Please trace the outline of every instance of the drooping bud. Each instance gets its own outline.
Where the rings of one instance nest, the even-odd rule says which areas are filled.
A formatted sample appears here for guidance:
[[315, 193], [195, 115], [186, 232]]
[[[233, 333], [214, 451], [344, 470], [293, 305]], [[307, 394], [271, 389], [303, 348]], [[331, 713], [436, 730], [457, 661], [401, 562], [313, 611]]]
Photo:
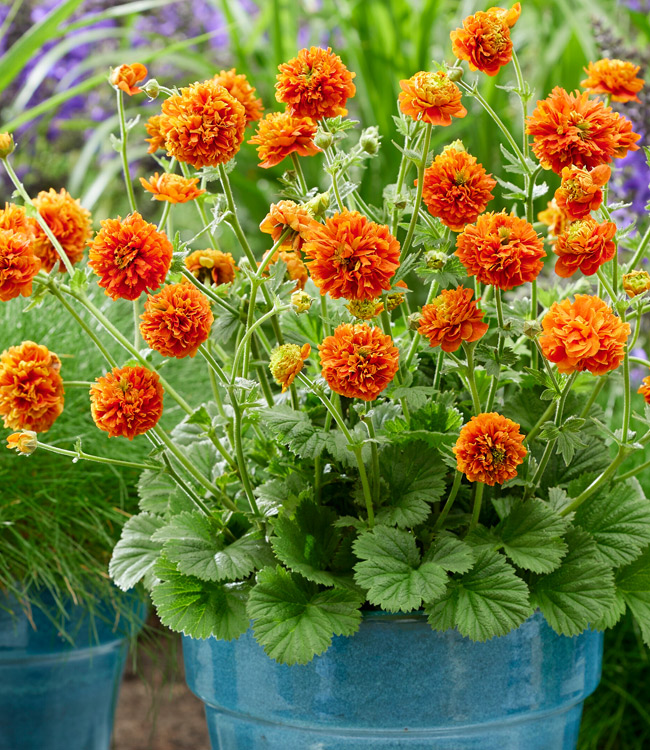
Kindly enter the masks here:
[[160, 85], [156, 79], [149, 79], [142, 88], [142, 91], [147, 95], [149, 99], [154, 100], [159, 96], [160, 90]]
[[5, 132], [0, 134], [0, 159], [5, 159], [14, 151], [15, 145], [12, 133]]
[[644, 270], [634, 270], [629, 273], [622, 276], [622, 286], [627, 295], [631, 298], [650, 290], [650, 274]]
[[32, 454], [36, 449], [38, 445], [38, 437], [36, 432], [28, 430], [12, 434], [7, 437], [7, 449], [14, 450], [19, 454], [27, 456]]
[[381, 137], [377, 126], [371, 126], [363, 130], [359, 142], [359, 144], [363, 151], [371, 155], [375, 154], [379, 151]]
[[542, 333], [543, 329], [540, 323], [536, 320], [525, 320], [523, 324], [523, 331], [524, 335], [531, 339], [535, 339]]
[[408, 316], [407, 318], [409, 330], [417, 332], [420, 326], [420, 322], [422, 318], [422, 314], [419, 312], [415, 312]]
[[304, 362], [310, 354], [311, 348], [307, 342], [301, 347], [295, 344], [285, 344], [274, 349], [271, 355], [269, 364], [269, 368], [274, 379], [278, 385], [282, 386], [283, 394], [290, 386], [298, 374], [303, 368]]
[[299, 314], [308, 312], [314, 300], [309, 294], [301, 290], [296, 290], [291, 296], [291, 303], [296, 313]]
[[330, 133], [325, 131], [319, 130], [316, 134], [314, 138], [314, 144], [319, 148], [325, 150], [329, 148], [333, 143], [333, 135]]
[[454, 82], [458, 82], [462, 79], [463, 75], [463, 69], [460, 67], [452, 67], [447, 69], [447, 76], [450, 80]]
[[319, 193], [307, 202], [304, 204], [306, 209], [311, 216], [316, 219], [322, 217], [330, 204], [330, 198], [329, 191], [323, 193]]

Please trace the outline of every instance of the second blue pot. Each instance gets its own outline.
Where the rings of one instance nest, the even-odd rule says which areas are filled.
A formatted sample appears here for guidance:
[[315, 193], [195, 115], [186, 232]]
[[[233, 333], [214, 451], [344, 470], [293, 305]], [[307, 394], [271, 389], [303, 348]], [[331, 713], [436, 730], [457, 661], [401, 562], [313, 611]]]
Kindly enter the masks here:
[[583, 700], [597, 687], [601, 670], [603, 633], [588, 631], [572, 639], [556, 635], [538, 612], [515, 631], [484, 643], [475, 643], [453, 631], [434, 633], [423, 616], [368, 615], [353, 638], [335, 637], [331, 648], [306, 666], [281, 666], [266, 656], [249, 631], [236, 642], [183, 638], [186, 678], [191, 689], [205, 703], [212, 750], [576, 750]]

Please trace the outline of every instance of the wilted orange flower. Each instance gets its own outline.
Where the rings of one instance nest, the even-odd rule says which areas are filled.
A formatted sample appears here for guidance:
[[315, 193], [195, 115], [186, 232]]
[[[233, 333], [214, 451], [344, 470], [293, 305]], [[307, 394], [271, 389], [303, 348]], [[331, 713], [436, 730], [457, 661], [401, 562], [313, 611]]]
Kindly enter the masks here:
[[590, 171], [576, 167], [563, 167], [561, 175], [562, 181], [561, 186], [555, 191], [555, 200], [557, 205], [570, 219], [574, 220], [583, 218], [593, 211], [597, 210], [601, 203], [603, 195], [601, 189], [607, 182], [611, 175], [611, 168], [606, 165], [599, 165]]
[[453, 451], [457, 459], [457, 470], [465, 474], [470, 482], [481, 482], [488, 485], [503, 484], [517, 475], [517, 466], [522, 463], [528, 451], [522, 444], [524, 437], [520, 432], [520, 425], [498, 413], [492, 412], [475, 415], [462, 429]]
[[373, 299], [391, 288], [390, 280], [399, 266], [400, 246], [387, 227], [370, 221], [359, 213], [345, 210], [327, 219], [324, 225], [316, 224], [310, 231], [302, 249], [309, 260], [308, 265], [310, 276], [323, 295], [327, 293], [334, 299], [343, 297], [347, 299]]
[[399, 103], [401, 111], [415, 120], [420, 120], [426, 123], [444, 126], [451, 125], [452, 117], [461, 118], [466, 117], [467, 111], [461, 103], [461, 94], [460, 90], [444, 71], [428, 72], [422, 71], [417, 73], [409, 79], [400, 81], [400, 86], [402, 90], [399, 95]]
[[590, 100], [587, 93], [569, 93], [560, 87], [555, 87], [547, 98], [537, 102], [537, 107], [527, 121], [526, 133], [533, 136], [533, 150], [543, 167], [559, 174], [564, 167], [576, 166], [591, 169], [601, 164], [609, 163], [613, 158], [622, 158], [630, 151], [639, 150], [636, 142], [641, 137], [632, 131], [632, 123], [599, 100]]
[[538, 213], [538, 220], [548, 226], [548, 237], [551, 243], [562, 233], [563, 233], [570, 222], [570, 220], [565, 211], [560, 208], [554, 198], [547, 203], [547, 208], [543, 211]]
[[0, 211], [0, 229], [22, 233], [28, 235], [31, 239], [33, 236], [32, 224], [26, 213], [24, 207], [11, 203], [5, 203], [5, 208]]
[[244, 74], [237, 74], [235, 68], [228, 70], [221, 70], [218, 75], [214, 76], [214, 81], [225, 88], [241, 103], [245, 110], [247, 124], [259, 120], [261, 117], [264, 109], [261, 99], [256, 97], [256, 88], [252, 86]]
[[461, 231], [466, 224], [475, 222], [478, 217], [485, 209], [489, 201], [493, 199], [492, 191], [497, 183], [473, 157], [460, 146], [460, 151], [453, 144], [442, 151], [424, 173], [423, 198], [429, 212], [440, 219], [446, 226], [455, 231]]
[[377, 300], [366, 299], [362, 300], [356, 300], [352, 300], [345, 306], [352, 316], [360, 320], [370, 320], [380, 315], [384, 308], [383, 304]]
[[274, 112], [268, 114], [259, 122], [255, 136], [247, 142], [251, 144], [257, 144], [257, 150], [260, 161], [259, 166], [265, 168], [275, 166], [292, 153], [296, 153], [301, 156], [313, 156], [321, 150], [312, 142], [317, 130], [315, 122], [309, 118], [293, 116], [287, 112]]
[[450, 290], [445, 290], [429, 304], [424, 305], [419, 323], [418, 333], [429, 340], [431, 347], [441, 346], [442, 350], [446, 352], [455, 352], [464, 341], [473, 342], [481, 338], [487, 331], [489, 327], [483, 320], [483, 313], [472, 299], [474, 292], [461, 286], [456, 289]]
[[451, 32], [452, 50], [456, 57], [468, 61], [471, 70], [479, 70], [490, 76], [496, 75], [502, 67], [510, 62], [512, 55], [512, 42], [510, 36], [510, 30], [516, 23], [520, 15], [521, 7], [520, 3], [516, 3], [510, 10], [494, 7], [485, 12], [480, 11], [463, 19], [463, 27]]
[[[386, 309], [389, 313], [396, 309], [405, 301], [405, 294], [400, 291], [393, 291], [386, 296]], [[408, 287], [405, 281], [399, 280], [395, 285], [395, 289], [401, 289], [408, 290]], [[379, 313], [383, 310], [383, 305], [379, 311]]]
[[148, 149], [149, 154], [155, 153], [156, 151], [165, 147], [165, 138], [161, 130], [161, 125], [162, 115], [154, 115], [149, 118], [145, 125], [146, 130], [150, 138], [145, 139], [150, 145]]
[[145, 65], [138, 63], [134, 63], [130, 65], [123, 64], [112, 70], [109, 79], [110, 84], [115, 88], [123, 91], [130, 96], [140, 93], [143, 90], [136, 85], [147, 77], [148, 72]]
[[161, 175], [157, 172], [150, 177], [148, 181], [140, 176], [140, 181], [144, 189], [153, 194], [153, 199], [161, 201], [167, 201], [174, 204], [185, 203], [195, 199], [207, 191], [197, 187], [200, 178], [186, 178], [180, 175], [168, 173], [164, 173]]
[[[287, 268], [286, 275], [288, 279], [297, 281], [294, 291], [298, 291], [303, 290], [308, 279], [308, 271], [298, 252], [291, 250], [290, 245], [282, 244], [279, 250], [275, 251], [267, 269], [276, 263], [281, 260], [285, 263]], [[268, 254], [267, 252], [264, 257]]]
[[214, 319], [208, 299], [192, 284], [180, 283], [166, 286], [155, 295], [148, 296], [141, 319], [140, 330], [143, 338], [150, 347], [164, 356], [182, 358], [187, 356], [194, 357], [200, 344], [207, 340]]
[[591, 94], [604, 94], [610, 96], [612, 101], [622, 102], [635, 101], [640, 101], [637, 95], [644, 85], [644, 80], [636, 77], [641, 67], [631, 62], [606, 58], [588, 64], [588, 68], [584, 69], [588, 77], [579, 84]]
[[616, 224], [609, 222], [599, 223], [590, 216], [570, 224], [564, 233], [558, 237], [553, 249], [558, 257], [555, 267], [555, 271], [560, 277], [567, 278], [571, 276], [578, 270], [587, 276], [595, 274], [602, 265], [612, 259], [616, 253], [616, 244], [612, 241], [616, 231]]
[[285, 344], [274, 349], [271, 355], [269, 366], [272, 375], [277, 384], [282, 386], [283, 394], [291, 385], [304, 366], [304, 362], [308, 357], [311, 351], [311, 346], [307, 343], [301, 347], [295, 344]]
[[309, 117], [316, 120], [347, 114], [346, 101], [355, 95], [356, 89], [352, 81], [356, 74], [349, 71], [338, 56], [329, 48], [312, 47], [300, 50], [297, 56], [289, 61], [280, 65], [275, 86], [277, 101], [286, 103], [289, 114], [299, 117]]
[[364, 323], [356, 324], [344, 324], [337, 326], [332, 336], [327, 336], [319, 347], [323, 377], [334, 392], [349, 398], [359, 398], [366, 401], [372, 401], [387, 387], [394, 377], [399, 365], [399, 353], [390, 336], [385, 334], [378, 328], [369, 326]]
[[16, 430], [31, 430], [35, 432], [43, 432], [48, 430], [62, 412], [64, 403], [64, 393], [63, 382], [59, 372], [61, 365], [59, 358], [45, 347], [30, 341], [26, 341], [21, 344], [4, 351], [0, 356], [0, 414], [3, 418], [4, 426]]
[[609, 306], [597, 296], [576, 295], [573, 303], [568, 299], [554, 303], [542, 321], [543, 333], [538, 340], [545, 358], [556, 364], [560, 373], [569, 374], [576, 371], [588, 371], [595, 375], [602, 375], [617, 368], [623, 359], [626, 342], [630, 332], [630, 327], [614, 314]]
[[[74, 199], [63, 187], [58, 193], [54, 189], [40, 192], [33, 202], [39, 213], [61, 245], [73, 266], [83, 258], [84, 251], [92, 235], [91, 213], [81, 205], [78, 199]], [[41, 260], [43, 268], [48, 272], [58, 263], [60, 272], [65, 272], [65, 266], [58, 253], [44, 231], [35, 219], [29, 219], [34, 236], [34, 252]]]
[[260, 225], [260, 231], [271, 235], [274, 242], [278, 241], [287, 229], [291, 229], [292, 233], [287, 238], [286, 243], [290, 244], [293, 250], [297, 251], [301, 249], [305, 239], [309, 232], [318, 225], [306, 208], [290, 200], [282, 200], [275, 204], [271, 204], [269, 212]]
[[232, 254], [209, 248], [195, 251], [186, 257], [185, 264], [188, 270], [203, 284], [210, 284], [210, 282], [217, 286], [224, 284], [231, 283], [234, 279], [237, 268]]
[[41, 260], [34, 255], [33, 246], [29, 235], [12, 231], [0, 229], [0, 301], [6, 301], [21, 296], [29, 296], [32, 292], [33, 279], [41, 268]]
[[638, 389], [637, 393], [642, 394], [646, 403], [650, 404], [650, 376], [646, 376], [642, 381], [642, 385]]
[[136, 300], [144, 291], [157, 289], [164, 281], [169, 270], [173, 253], [173, 247], [165, 234], [158, 231], [156, 226], [145, 221], [137, 211], [123, 219], [108, 219], [101, 222], [101, 229], [95, 237], [91, 244], [88, 264], [100, 278], [98, 283], [112, 299], [121, 299]]
[[535, 280], [543, 267], [541, 258], [545, 257], [542, 238], [537, 235], [532, 225], [523, 219], [503, 212], [489, 212], [481, 215], [475, 224], [467, 226], [457, 239], [457, 248], [455, 255], [461, 260], [469, 275], [476, 276], [482, 283], [491, 284], [503, 290], [508, 290], [521, 284]]
[[200, 82], [180, 89], [180, 94], [169, 97], [162, 103], [162, 115], [159, 123], [160, 131], [165, 139], [165, 145], [168, 155], [175, 157], [181, 162], [188, 163], [198, 169], [205, 166], [214, 166], [230, 161], [238, 151], [243, 140], [246, 123], [246, 112], [244, 106], [222, 86], [212, 80]]
[[27, 430], [22, 432], [10, 434], [7, 438], [7, 448], [13, 450], [22, 455], [28, 456], [32, 454], [38, 446], [37, 432]]
[[98, 428], [108, 433], [109, 437], [123, 436], [131, 440], [136, 436], [145, 433], [156, 425], [160, 418], [163, 408], [163, 389], [159, 382], [159, 375], [141, 366], [114, 368], [104, 376], [97, 378], [90, 388], [91, 411], [93, 419]]
[[622, 286], [628, 297], [632, 298], [645, 292], [650, 291], [650, 275], [647, 271], [635, 269], [628, 273], [623, 275], [622, 280]]

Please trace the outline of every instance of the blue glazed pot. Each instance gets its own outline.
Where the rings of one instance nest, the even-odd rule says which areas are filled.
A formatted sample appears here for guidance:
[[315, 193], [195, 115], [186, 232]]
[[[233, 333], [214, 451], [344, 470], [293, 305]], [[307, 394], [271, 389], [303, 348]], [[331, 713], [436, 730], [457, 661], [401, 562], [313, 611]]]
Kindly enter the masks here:
[[255, 641], [250, 630], [236, 642], [183, 638], [186, 678], [192, 691], [205, 703], [212, 750], [575, 750], [584, 699], [596, 688], [600, 678], [604, 634], [588, 631], [572, 639], [556, 635], [538, 612], [509, 635], [477, 644], [453, 631], [439, 633], [432, 631], [424, 616], [394, 616], [378, 613], [366, 616], [356, 636], [334, 638], [331, 649], [307, 665], [287, 667], [270, 660]]
[[[147, 609], [140, 598], [131, 595], [126, 599], [134, 614], [127, 624], [124, 617], [115, 627], [116, 612], [108, 604], [97, 608], [93, 619], [85, 608], [73, 605], [66, 609], [65, 630], [73, 642], [61, 636], [59, 628], [40, 609], [32, 607], [31, 614], [35, 629], [21, 610], [16, 601], [0, 594], [0, 750], [109, 750], [115, 707], [128, 646], [128, 638], [136, 634], [144, 619]], [[43, 606], [56, 618], [56, 611], [48, 596], [43, 596]]]

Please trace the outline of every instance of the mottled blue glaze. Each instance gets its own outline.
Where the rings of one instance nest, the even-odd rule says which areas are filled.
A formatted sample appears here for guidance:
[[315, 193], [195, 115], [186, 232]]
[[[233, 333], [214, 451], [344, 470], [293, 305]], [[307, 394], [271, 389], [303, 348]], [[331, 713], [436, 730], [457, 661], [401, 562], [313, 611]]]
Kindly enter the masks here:
[[573, 638], [557, 636], [538, 612], [511, 634], [476, 644], [453, 631], [434, 633], [423, 616], [399, 617], [381, 614], [368, 615], [353, 638], [335, 637], [331, 649], [305, 666], [281, 666], [266, 656], [249, 631], [236, 642], [183, 638], [186, 679], [193, 692], [205, 703], [212, 750], [575, 750], [584, 699], [595, 689], [600, 680], [603, 634], [589, 631]]
[[[134, 617], [127, 623], [124, 617], [115, 625], [116, 613], [107, 605], [96, 608], [95, 618], [90, 618], [86, 609], [71, 604], [66, 610], [65, 630], [73, 642], [61, 636], [60, 630], [42, 610], [31, 608], [32, 625], [14, 600], [0, 595], [0, 750], [109, 750], [115, 706], [128, 646], [128, 637], [134, 635], [144, 618], [145, 608], [141, 599], [130, 595], [128, 602], [133, 607]], [[45, 595], [42, 602], [52, 616], [62, 620]]]

